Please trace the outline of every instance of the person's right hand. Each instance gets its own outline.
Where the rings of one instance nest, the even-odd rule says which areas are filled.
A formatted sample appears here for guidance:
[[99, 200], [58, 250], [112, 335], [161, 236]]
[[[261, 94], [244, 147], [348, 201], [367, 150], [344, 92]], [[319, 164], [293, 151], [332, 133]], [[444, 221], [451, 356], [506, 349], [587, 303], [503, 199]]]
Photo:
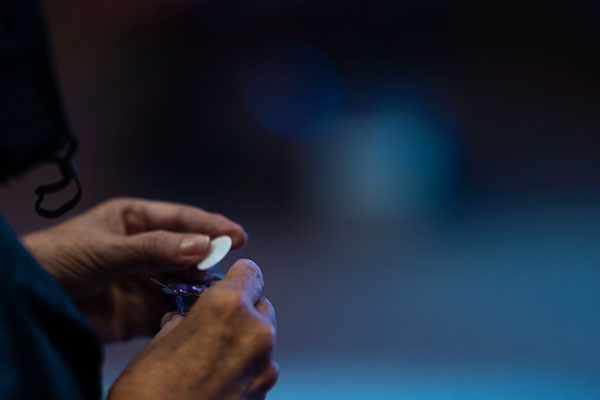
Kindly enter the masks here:
[[238, 260], [222, 280], [203, 293], [185, 317], [167, 314], [163, 320], [163, 326], [152, 342], [137, 355], [117, 380], [111, 389], [108, 400], [130, 399], [162, 400], [205, 399], [218, 400], [262, 397], [277, 382], [278, 368], [272, 357], [275, 335], [275, 314], [271, 303], [262, 296], [263, 280], [261, 271], [251, 260]]

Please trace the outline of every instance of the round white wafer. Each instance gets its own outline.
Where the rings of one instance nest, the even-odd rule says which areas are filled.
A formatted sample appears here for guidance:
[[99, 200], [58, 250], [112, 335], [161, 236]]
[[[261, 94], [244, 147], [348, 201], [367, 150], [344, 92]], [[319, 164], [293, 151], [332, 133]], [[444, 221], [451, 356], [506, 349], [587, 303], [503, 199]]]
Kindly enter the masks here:
[[227, 255], [231, 248], [232, 244], [232, 239], [228, 236], [221, 236], [216, 238], [211, 241], [211, 248], [209, 252], [205, 258], [197, 265], [197, 269], [202, 271], [207, 270], [213, 267]]

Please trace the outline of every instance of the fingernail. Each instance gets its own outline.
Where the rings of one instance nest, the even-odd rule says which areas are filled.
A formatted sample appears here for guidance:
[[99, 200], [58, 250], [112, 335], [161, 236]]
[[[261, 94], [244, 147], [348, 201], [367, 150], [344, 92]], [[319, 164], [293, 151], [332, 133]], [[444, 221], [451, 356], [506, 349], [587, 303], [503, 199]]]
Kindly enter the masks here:
[[187, 256], [191, 256], [205, 253], [207, 249], [210, 244], [210, 240], [209, 236], [201, 235], [196, 236], [187, 237], [181, 241], [180, 246], [180, 251], [182, 255]]

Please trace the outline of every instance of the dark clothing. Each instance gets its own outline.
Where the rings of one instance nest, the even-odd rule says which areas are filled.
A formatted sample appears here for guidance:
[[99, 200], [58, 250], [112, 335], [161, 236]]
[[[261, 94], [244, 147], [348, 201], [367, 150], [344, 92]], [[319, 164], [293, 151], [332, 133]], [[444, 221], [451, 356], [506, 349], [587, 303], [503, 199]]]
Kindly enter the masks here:
[[[39, 265], [22, 245], [7, 223], [0, 216], [0, 399], [35, 399], [62, 400], [97, 399], [101, 397], [100, 369], [101, 361], [100, 344], [88, 323], [57, 284]], [[64, 118], [53, 79], [54, 75], [48, 57], [46, 33], [38, 0], [0, 0], [0, 182], [20, 173], [57, 151], [69, 138], [70, 132]]]
[[57, 284], [39, 265], [21, 244], [12, 229], [0, 217], [0, 324], [0, 398], [5, 400], [14, 399], [35, 399], [62, 400], [97, 399], [101, 398], [100, 368], [101, 364], [101, 354], [99, 342], [91, 328], [62, 289]]
[[72, 136], [62, 111], [62, 104], [55, 85], [55, 75], [49, 57], [44, 20], [38, 0], [0, 0], [0, 182], [6, 181], [11, 177], [17, 176], [62, 148]]

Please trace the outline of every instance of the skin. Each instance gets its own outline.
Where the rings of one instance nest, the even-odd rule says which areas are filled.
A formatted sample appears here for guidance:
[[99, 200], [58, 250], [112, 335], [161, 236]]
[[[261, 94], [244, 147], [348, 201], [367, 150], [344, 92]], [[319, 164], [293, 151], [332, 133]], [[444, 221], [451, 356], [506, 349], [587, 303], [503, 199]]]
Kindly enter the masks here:
[[275, 384], [278, 374], [277, 364], [271, 359], [275, 338], [275, 315], [271, 303], [262, 296], [263, 281], [261, 269], [250, 260], [238, 260], [221, 281], [203, 293], [185, 318], [173, 313], [165, 314], [162, 293], [149, 279], [166, 275], [180, 279], [200, 278], [202, 273], [191, 268], [206, 256], [211, 239], [224, 234], [232, 237], [234, 249], [242, 247], [248, 239], [242, 227], [222, 216], [184, 205], [137, 199], [121, 198], [108, 201], [80, 215], [53, 227], [24, 236], [22, 240], [41, 264], [73, 300], [105, 342], [155, 334], [160, 329], [153, 340], [135, 357], [111, 389], [109, 399], [260, 399]]

